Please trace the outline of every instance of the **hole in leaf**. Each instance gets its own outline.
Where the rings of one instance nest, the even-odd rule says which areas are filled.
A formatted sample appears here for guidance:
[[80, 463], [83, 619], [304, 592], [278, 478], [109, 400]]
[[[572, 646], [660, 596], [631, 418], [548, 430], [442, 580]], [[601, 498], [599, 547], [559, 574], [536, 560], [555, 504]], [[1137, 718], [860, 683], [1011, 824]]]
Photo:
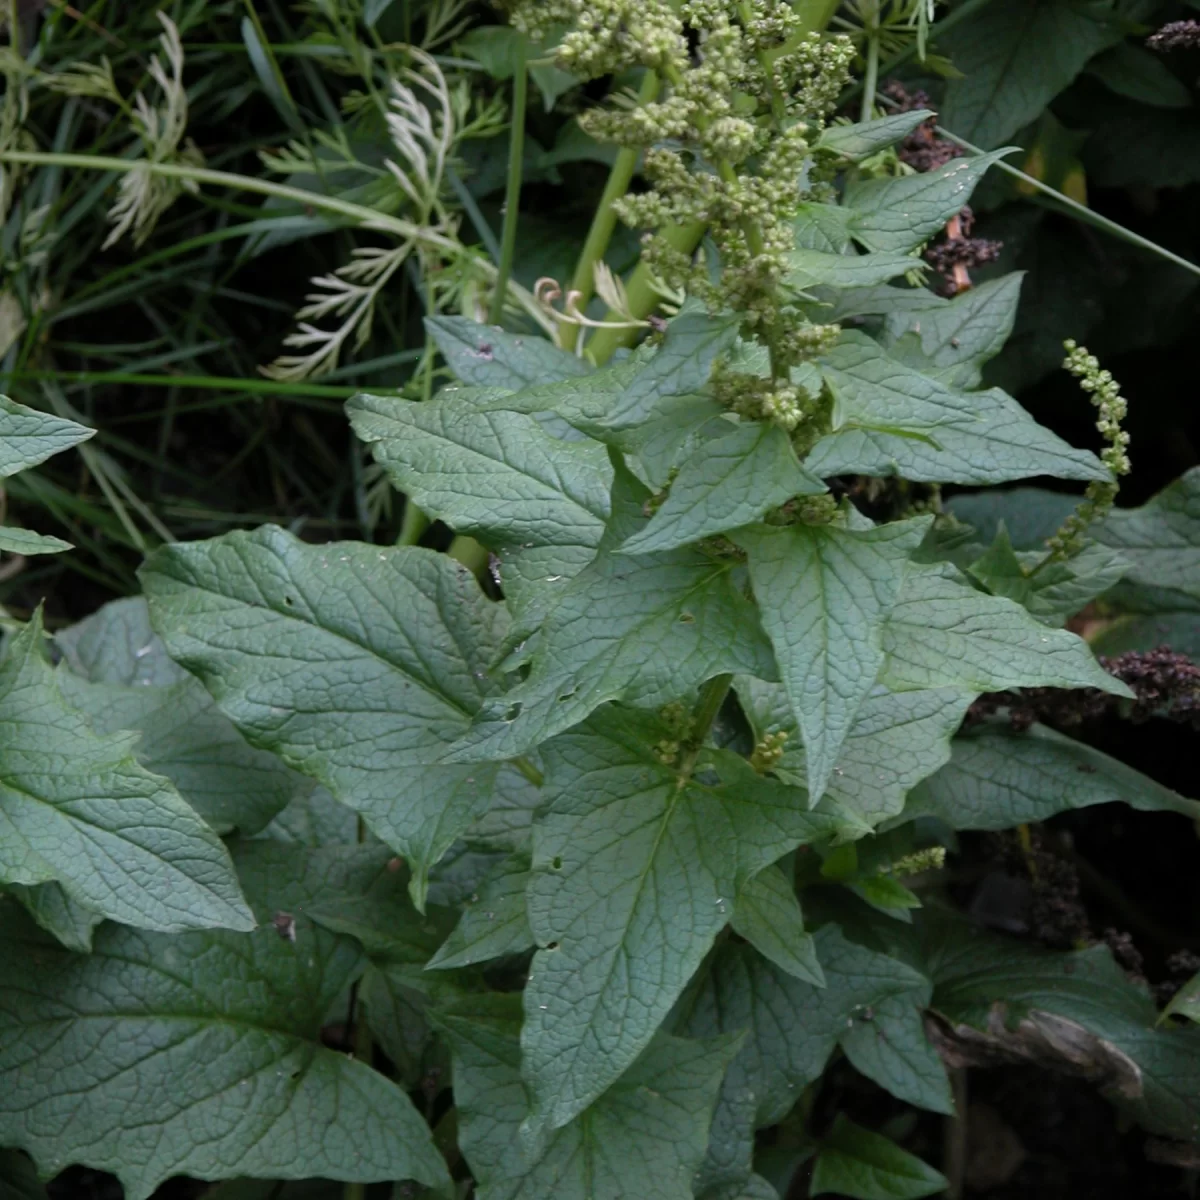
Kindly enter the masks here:
[[694, 615], [689, 612], [682, 612], [679, 618], [679, 623], [689, 624], [694, 623], [695, 619]]
[[294, 607], [294, 599], [290, 596], [285, 595], [283, 599], [285, 606], [290, 607]]
[[575, 696], [577, 689], [573, 689], [558, 696], [558, 702], [566, 702]]
[[551, 868], [556, 871], [562, 869], [562, 860], [561, 856], [555, 856], [551, 861]]
[[556, 941], [547, 944], [546, 949], [550, 951], [558, 950], [560, 943]]
[[522, 711], [522, 705], [519, 701], [509, 707], [505, 715], [505, 720], [510, 722], [515, 721]]

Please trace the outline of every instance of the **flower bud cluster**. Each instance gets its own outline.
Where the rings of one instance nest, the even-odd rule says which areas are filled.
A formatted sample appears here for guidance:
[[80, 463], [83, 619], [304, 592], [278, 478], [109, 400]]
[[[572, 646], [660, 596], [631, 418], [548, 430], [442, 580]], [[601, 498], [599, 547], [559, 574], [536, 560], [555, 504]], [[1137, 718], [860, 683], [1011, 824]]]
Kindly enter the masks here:
[[[685, 290], [717, 309], [731, 309], [742, 316], [744, 335], [769, 349], [770, 378], [728, 376], [718, 391], [735, 412], [797, 431], [820, 410], [791, 380], [791, 369], [825, 350], [839, 334], [838, 326], [812, 325], [795, 306], [784, 285], [799, 206], [809, 197], [813, 142], [843, 88], [855, 52], [849, 38], [804, 34], [793, 5], [783, 0], [518, 0], [512, 19], [519, 27], [544, 36], [555, 22], [571, 27], [558, 50], [559, 65], [589, 77], [639, 65], [657, 71], [666, 87], [657, 100], [633, 107], [627, 99], [580, 115], [580, 125], [596, 138], [644, 151], [643, 172], [649, 189], [620, 198], [612, 207], [622, 222], [644, 231], [643, 262], [671, 290]], [[703, 264], [669, 244], [661, 233], [670, 226], [703, 225], [709, 262]]]
[[764, 735], [756, 744], [749, 761], [754, 770], [760, 774], [764, 774], [772, 770], [782, 758], [785, 751], [785, 745], [789, 736], [787, 731], [777, 731]]
[[1075, 555], [1083, 547], [1083, 536], [1090, 525], [1101, 519], [1111, 510], [1119, 490], [1119, 478], [1130, 471], [1131, 465], [1127, 451], [1131, 439], [1121, 424], [1127, 414], [1127, 403], [1110, 371], [1102, 369], [1097, 358], [1072, 340], [1065, 342], [1067, 353], [1063, 366], [1079, 380], [1079, 387], [1089, 395], [1098, 412], [1097, 429], [1108, 444], [1099, 456], [1112, 474], [1111, 480], [1091, 482], [1086, 490], [1083, 501], [1046, 544], [1051, 560], [1062, 561]]

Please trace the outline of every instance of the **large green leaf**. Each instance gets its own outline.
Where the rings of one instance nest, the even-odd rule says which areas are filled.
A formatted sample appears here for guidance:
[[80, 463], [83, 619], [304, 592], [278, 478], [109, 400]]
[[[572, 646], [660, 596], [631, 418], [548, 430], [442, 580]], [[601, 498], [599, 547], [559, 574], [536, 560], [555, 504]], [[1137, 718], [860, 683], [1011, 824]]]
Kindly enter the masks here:
[[1124, 583], [1117, 588], [1113, 598], [1127, 607], [1141, 612], [1180, 611], [1200, 611], [1200, 468], [1194, 468], [1138, 509], [1115, 509], [1104, 522], [1090, 532], [1103, 545], [1119, 551], [1132, 567]]
[[1068, 479], [1108, 479], [1108, 471], [1092, 453], [1074, 448], [1036, 422], [1013, 398], [995, 388], [978, 394], [957, 391], [895, 359], [864, 334], [851, 331], [822, 360], [823, 371], [835, 398], [833, 432], [818, 442], [804, 463], [807, 468], [823, 477], [842, 474], [898, 475], [917, 482], [996, 483], [1042, 474]]
[[51, 934], [68, 949], [83, 952], [91, 951], [93, 932], [103, 919], [102, 915], [74, 900], [60, 884], [52, 882], [33, 886], [9, 884], [5, 890], [21, 903], [39, 926]]
[[355, 543], [309, 546], [274, 526], [234, 533], [210, 541], [169, 546], [151, 556], [142, 572], [154, 622], [174, 658], [201, 677], [220, 707], [254, 746], [273, 751], [291, 766], [323, 782], [339, 800], [360, 812], [377, 835], [401, 852], [413, 867], [413, 895], [420, 903], [428, 869], [488, 805], [496, 768], [438, 767], [447, 745], [463, 734], [490, 685], [484, 671], [498, 651], [504, 631], [504, 609], [486, 600], [471, 573], [445, 556], [418, 548], [384, 548]]
[[[726, 943], [719, 949], [680, 1006], [675, 1031], [694, 1037], [708, 1037], [724, 1032], [747, 1031], [747, 1040], [725, 1078], [712, 1127], [708, 1157], [700, 1183], [704, 1189], [743, 1181], [750, 1177], [754, 1130], [778, 1123], [798, 1101], [803, 1089], [819, 1078], [836, 1046], [855, 1043], [859, 1026], [866, 1026], [869, 1039], [896, 1045], [894, 1061], [858, 1054], [858, 1060], [868, 1072], [886, 1062], [888, 1070], [878, 1081], [885, 1087], [902, 1083], [900, 1093], [933, 1095], [929, 1085], [938, 1059], [920, 1031], [919, 1010], [930, 1001], [931, 982], [900, 959], [851, 943], [835, 925], [825, 925], [813, 937], [827, 986], [819, 988], [791, 976], [745, 944]], [[920, 1064], [920, 1073], [907, 1079], [897, 1065], [907, 1059]], [[938, 1111], [947, 1111], [948, 1084], [942, 1079]]]
[[356, 434], [367, 443], [394, 483], [426, 511], [458, 530], [478, 535], [497, 550], [514, 543], [596, 547], [608, 515], [612, 472], [604, 447], [591, 441], [564, 442], [548, 434], [534, 418], [518, 412], [481, 412], [474, 403], [449, 395], [423, 404], [361, 394], [346, 405]]
[[796, 248], [788, 254], [788, 269], [784, 280], [788, 286], [802, 291], [821, 285], [836, 287], [865, 287], [880, 284], [904, 275], [920, 265], [920, 260], [900, 251], [860, 254], [839, 254], [804, 248]]
[[905, 808], [906, 817], [933, 815], [958, 830], [997, 830], [1042, 821], [1062, 811], [1120, 801], [1142, 811], [1173, 811], [1200, 820], [1200, 803], [1185, 798], [1098, 750], [1038, 725], [1018, 734], [1006, 723], [989, 723], [975, 727], [953, 741], [951, 761], [913, 791]]
[[[0, 1141], [29, 1150], [45, 1176], [75, 1162], [118, 1174], [131, 1200], [146, 1200], [163, 1180], [182, 1173], [206, 1180], [244, 1176], [280, 1179], [312, 1177], [365, 1181], [411, 1178], [436, 1186], [448, 1180], [425, 1125], [401, 1089], [367, 1066], [320, 1044], [320, 1029], [331, 1006], [362, 971], [363, 957], [353, 940], [321, 930], [306, 919], [304, 909], [322, 894], [368, 889], [384, 870], [387, 851], [313, 851], [256, 841], [238, 853], [244, 881], [262, 923], [253, 933], [205, 932], [168, 937], [107, 925], [97, 931], [91, 956], [67, 953], [7, 913], [0, 930], [7, 965], [0, 986]], [[294, 921], [294, 940], [280, 935], [270, 918], [283, 911]]]
[[622, 552], [637, 555], [663, 552], [753, 523], [794, 496], [816, 494], [826, 490], [824, 483], [800, 466], [788, 436], [777, 424], [750, 422], [730, 427], [728, 433], [704, 442], [681, 466], [664, 503], [655, 511], [648, 525], [622, 545]]
[[801, 525], [743, 531], [737, 538], [748, 554], [750, 574], [764, 625], [774, 646], [782, 679], [803, 737], [806, 754], [807, 785], [813, 804], [822, 797], [857, 713], [874, 684], [883, 660], [882, 628], [899, 595], [908, 560], [921, 541], [932, 519], [925, 517], [867, 529]]
[[467, 385], [516, 391], [529, 386], [584, 376], [593, 372], [591, 364], [561, 349], [539, 335], [513, 335], [495, 326], [482, 325], [468, 318], [442, 315], [426, 318], [426, 328], [455, 376]]
[[95, 431], [71, 421], [24, 406], [0, 394], [0, 480], [31, 467], [94, 436]]
[[1031, 944], [989, 934], [950, 914], [926, 910], [917, 919], [926, 940], [925, 954], [935, 985], [932, 1007], [945, 1018], [969, 1062], [973, 1051], [995, 1062], [997, 1057], [1035, 1062], [1043, 1069], [1056, 1067], [1095, 1079], [1113, 1102], [1151, 1132], [1191, 1142], [1200, 1119], [1200, 1028], [1161, 1026], [1157, 1009], [1145, 986], [1131, 981], [1114, 961], [1108, 947], [1098, 946], [1071, 954], [1053, 953]]
[[680, 699], [712, 676], [736, 670], [767, 677], [775, 675], [771, 649], [752, 605], [743, 595], [734, 574], [735, 562], [686, 548], [650, 557], [631, 557], [616, 550], [645, 526], [646, 490], [623, 469], [618, 471], [613, 497], [613, 513], [598, 557], [566, 586], [547, 619], [534, 650], [530, 675], [511, 691], [486, 703], [472, 732], [453, 754], [456, 761], [484, 761], [515, 756], [580, 721], [606, 701], [620, 700], [647, 708]]
[[839, 1114], [817, 1153], [810, 1188], [810, 1196], [833, 1194], [858, 1200], [915, 1200], [944, 1191], [949, 1183], [942, 1174], [915, 1156], [903, 1150], [887, 1137], [866, 1130]]
[[516, 996], [494, 995], [465, 999], [437, 1017], [453, 1046], [455, 1097], [460, 1119], [460, 1144], [478, 1182], [479, 1200], [677, 1200], [691, 1200], [693, 1177], [703, 1157], [713, 1105], [726, 1066], [739, 1044], [735, 1037], [695, 1043], [661, 1035], [614, 1086], [566, 1127], [553, 1131], [533, 1153], [527, 1153], [518, 1134], [529, 1108], [521, 1078], [520, 1009]]
[[169, 779], [189, 805], [218, 833], [258, 833], [309, 783], [291, 771], [275, 755], [250, 747], [197, 680], [188, 679], [168, 687], [126, 687], [115, 684], [92, 683], [60, 670], [58, 684], [66, 701], [86, 716], [94, 731], [105, 736], [127, 731], [139, 735], [132, 753], [146, 769]]
[[218, 926], [245, 930], [254, 927], [224, 846], [166, 780], [145, 770], [133, 759], [130, 735], [97, 736], [82, 715], [65, 703], [43, 650], [40, 612], [15, 640], [0, 668], [0, 879], [25, 886], [58, 882], [71, 899], [111, 919], [154, 930], [180, 930]]
[[[951, 756], [951, 739], [976, 694], [974, 690], [947, 688], [895, 693], [875, 686], [859, 708], [831, 776], [824, 804], [837, 806], [836, 811], [854, 821], [864, 833], [902, 810], [908, 790], [943, 766]], [[805, 750], [785, 690], [779, 685], [740, 676], [735, 685], [743, 708], [759, 741], [767, 734], [788, 733], [782, 756], [772, 770], [783, 782], [803, 786], [807, 778]]]
[[466, 966], [530, 949], [534, 943], [526, 910], [526, 891], [530, 877], [528, 857], [516, 854], [504, 859], [494, 875], [488, 877], [464, 907], [459, 923], [447, 939], [428, 962], [427, 969], [450, 969]]
[[961, 76], [948, 84], [940, 121], [952, 132], [987, 149], [997, 146], [1038, 117], [1053, 99], [1074, 80], [1092, 56], [1122, 39], [1121, 26], [1096, 9], [1070, 0], [1009, 0], [1002, 4], [987, 4], [946, 37], [945, 47]]
[[858, 179], [847, 186], [844, 204], [849, 211], [850, 234], [870, 251], [907, 253], [939, 232], [969, 201], [975, 187], [991, 165], [1012, 151], [1006, 149], [972, 157], [955, 159], [930, 172], [883, 179]]
[[56, 633], [55, 643], [70, 670], [79, 676], [92, 682], [141, 687], [164, 687], [188, 678], [188, 673], [170, 658], [162, 642], [152, 628], [146, 599], [139, 596], [117, 600], [103, 606], [84, 620]]
[[786, 874], [777, 867], [768, 867], [745, 883], [738, 891], [731, 921], [732, 929], [757, 949], [761, 954], [790, 975], [818, 986], [824, 986], [824, 977], [818, 960], [812, 935], [805, 931], [802, 912], [795, 891]]
[[1000, 352], [1012, 333], [1024, 272], [1014, 272], [993, 280], [986, 281], [945, 303], [935, 303], [925, 310], [897, 311], [888, 314], [884, 326], [884, 343], [890, 357], [914, 367], [956, 389], [973, 389], [981, 382], [983, 365]]
[[532, 1126], [566, 1124], [612, 1084], [645, 1048], [725, 923], [742, 884], [791, 849], [837, 829], [833, 818], [807, 812], [803, 792], [756, 776], [740, 757], [713, 751], [711, 766], [720, 781], [682, 780], [655, 752], [655, 721], [607, 708], [580, 730], [565, 734], [545, 747], [548, 800], [535, 828], [533, 872], [528, 894], [529, 919], [538, 946], [525, 992], [526, 1019], [522, 1036], [523, 1070], [533, 1092]]
[[1130, 690], [1101, 668], [1087, 644], [1070, 632], [1044, 626], [1019, 605], [1002, 597], [985, 595], [962, 582], [958, 571], [947, 563], [909, 568], [899, 599], [884, 629], [883, 643], [887, 660], [880, 677], [885, 685], [897, 691], [952, 687], [994, 692], [1017, 687], [1094, 687], [1113, 694], [1131, 697]]

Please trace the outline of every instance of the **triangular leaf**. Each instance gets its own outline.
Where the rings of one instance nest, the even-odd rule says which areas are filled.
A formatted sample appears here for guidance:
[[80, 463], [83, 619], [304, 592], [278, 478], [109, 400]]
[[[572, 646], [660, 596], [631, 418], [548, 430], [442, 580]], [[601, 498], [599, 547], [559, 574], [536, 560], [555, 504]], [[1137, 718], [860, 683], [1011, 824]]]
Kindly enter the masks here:
[[60, 694], [53, 670], [43, 656], [40, 611], [14, 642], [0, 668], [0, 880], [27, 885], [59, 882], [70, 898], [111, 919], [155, 930], [182, 930], [218, 926], [242, 930], [254, 927], [224, 846], [166, 780], [147, 771], [134, 760], [130, 735], [98, 736]]
[[0, 480], [41, 463], [51, 457], [93, 437], [96, 431], [65, 419], [24, 406], [0, 394]]
[[[895, 693], [876, 686], [862, 704], [848, 734], [830, 780], [823, 806], [836, 805], [836, 811], [853, 819], [865, 832], [901, 811], [909, 789], [944, 765], [951, 756], [951, 739], [977, 692], [952, 688]], [[808, 776], [804, 748], [785, 690], [779, 685], [743, 677], [736, 681], [737, 692], [757, 739], [782, 732], [789, 733], [773, 771], [783, 782], [802, 786]]]
[[455, 376], [466, 385], [516, 391], [535, 384], [542, 384], [588, 375], [594, 370], [590, 363], [563, 350], [539, 335], [517, 335], [508, 333], [496, 326], [486, 326], [464, 317], [440, 315], [426, 318], [426, 328]]
[[882, 628], [898, 597], [908, 559], [921, 541], [932, 518], [918, 519], [862, 530], [839, 527], [799, 525], [742, 532], [737, 539], [748, 553], [750, 574], [765, 626], [774, 646], [783, 682], [802, 733], [805, 746], [808, 790], [813, 803], [823, 794], [856, 715], [873, 686], [883, 661]]
[[1200, 821], [1200, 803], [1180, 795], [1096, 749], [1037, 725], [1019, 734], [1006, 723], [979, 724], [953, 741], [951, 762], [914, 789], [905, 808], [905, 817], [936, 816], [956, 830], [1000, 830], [1043, 821], [1060, 812], [1118, 801], [1143, 811], [1172, 811]]
[[[328, 1010], [362, 970], [363, 958], [354, 941], [316, 928], [303, 915], [304, 905], [327, 888], [365, 887], [383, 868], [386, 852], [323, 853], [251, 842], [243, 851], [244, 879], [263, 924], [252, 933], [192, 933], [168, 937], [107, 925], [98, 930], [91, 956], [71, 955], [7, 915], [0, 928], [7, 966], [0, 987], [0, 1141], [29, 1150], [46, 1176], [76, 1162], [118, 1173], [131, 1200], [146, 1200], [165, 1178], [184, 1173], [203, 1180], [245, 1176], [277, 1179], [319, 1177], [366, 1182], [410, 1177], [436, 1187], [447, 1182], [446, 1169], [433, 1147], [428, 1128], [399, 1087], [363, 1064], [321, 1045], [319, 1035]], [[292, 923], [286, 937], [272, 924], [272, 914], [285, 910]], [[53, 1114], [72, 1111], [66, 1124]]]
[[56, 537], [40, 534], [26, 529], [0, 526], [0, 551], [27, 556], [61, 553], [73, 548], [72, 544]]
[[764, 956], [789, 974], [819, 987], [825, 982], [816, 953], [813, 936], [805, 931], [802, 913], [795, 891], [782, 870], [776, 867], [768, 867], [739, 888], [730, 926]]
[[561, 1126], [578, 1114], [618, 1078], [646, 1046], [729, 917], [738, 890], [752, 876], [796, 846], [837, 829], [833, 819], [807, 812], [803, 793], [755, 776], [742, 759], [719, 752], [711, 759], [722, 782], [683, 780], [655, 754], [653, 721], [610, 709], [545, 747], [548, 799], [535, 829], [533, 873], [528, 896], [529, 919], [538, 945], [525, 994], [526, 1019], [522, 1035], [523, 1070], [533, 1092], [533, 1125]]
[[715, 675], [733, 671], [774, 675], [771, 651], [754, 609], [733, 578], [734, 561], [687, 548], [641, 559], [614, 551], [646, 525], [642, 507], [648, 493], [622, 469], [613, 492], [613, 514], [599, 555], [565, 589], [542, 629], [527, 680], [484, 706], [474, 729], [455, 752], [452, 761], [485, 761], [515, 756], [584, 719], [604, 702], [618, 700], [648, 708], [676, 700]]
[[859, 1200], [916, 1200], [945, 1190], [949, 1183], [942, 1174], [921, 1160], [903, 1150], [887, 1137], [865, 1130], [840, 1113], [817, 1153], [810, 1188], [811, 1196], [833, 1193]]
[[1044, 473], [1065, 479], [1109, 479], [1107, 468], [1090, 452], [1075, 449], [1033, 420], [1017, 402], [997, 388], [981, 393], [960, 393], [894, 359], [866, 335], [851, 331], [821, 361], [836, 402], [833, 432], [817, 443], [804, 465], [822, 478], [840, 474], [900, 475], [915, 482], [998, 483]]
[[414, 897], [421, 903], [427, 870], [488, 805], [495, 768], [436, 767], [445, 747], [463, 734], [489, 686], [485, 670], [499, 650], [504, 630], [503, 608], [486, 600], [471, 573], [445, 556], [418, 548], [384, 548], [355, 543], [309, 546], [274, 526], [232, 534], [209, 541], [168, 546], [149, 557], [142, 576], [155, 624], [173, 656], [201, 678], [221, 708], [252, 744], [280, 755], [287, 764], [323, 782], [339, 800], [360, 812], [374, 831], [412, 863]]
[[801, 467], [786, 432], [772, 423], [747, 423], [729, 427], [729, 432], [703, 443], [682, 465], [666, 500], [654, 513], [648, 525], [621, 547], [625, 554], [650, 554], [672, 549], [752, 523], [795, 496], [816, 494], [826, 491], [824, 483]]
[[845, 204], [850, 211], [852, 236], [869, 250], [884, 252], [908, 252], [940, 231], [969, 201], [974, 188], [990, 166], [1012, 152], [1013, 147], [966, 158], [957, 158], [930, 172], [883, 179], [862, 179], [851, 182], [846, 189]]
[[520, 1073], [519, 1010], [514, 997], [495, 995], [464, 1000], [437, 1018], [453, 1045], [456, 1104], [460, 1114], [462, 1147], [479, 1183], [479, 1200], [597, 1200], [601, 1197], [636, 1197], [640, 1200], [691, 1200], [693, 1176], [702, 1159], [715, 1097], [729, 1059], [738, 1047], [737, 1039], [719, 1039], [705, 1043], [660, 1036], [637, 1063], [599, 1100], [563, 1129], [553, 1132], [536, 1152], [527, 1156], [517, 1135], [528, 1108]]
[[526, 891], [530, 876], [528, 858], [522, 855], [512, 855], [501, 864], [496, 873], [488, 878], [466, 904], [457, 926], [427, 964], [427, 970], [457, 968], [524, 951], [533, 947], [534, 941], [526, 911]]
[[988, 596], [963, 583], [956, 569], [946, 563], [911, 568], [884, 632], [883, 645], [887, 658], [880, 680], [894, 690], [957, 687], [989, 692], [1018, 687], [1095, 687], [1115, 695], [1132, 696], [1127, 687], [1101, 668], [1087, 644], [1073, 634], [1041, 624], [1018, 604], [1000, 597]]
[[915, 109], [910, 111], [892, 114], [881, 118], [850, 124], [832, 124], [821, 132], [816, 148], [833, 152], [852, 161], [858, 161], [900, 141], [935, 114], [931, 110]]

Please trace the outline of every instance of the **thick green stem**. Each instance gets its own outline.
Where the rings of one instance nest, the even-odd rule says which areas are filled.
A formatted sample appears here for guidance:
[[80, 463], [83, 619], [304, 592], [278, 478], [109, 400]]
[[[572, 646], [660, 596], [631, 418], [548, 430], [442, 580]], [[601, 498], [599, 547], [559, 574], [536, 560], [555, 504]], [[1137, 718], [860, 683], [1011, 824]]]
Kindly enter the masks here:
[[693, 715], [692, 728], [679, 768], [679, 783], [681, 787], [691, 776], [712, 726], [730, 690], [733, 678], [732, 674], [724, 674], [710, 679], [701, 689], [696, 708]]
[[[630, 277], [626, 289], [631, 314], [640, 319], [652, 313], [661, 304], [661, 296], [653, 284], [653, 273], [642, 261]], [[630, 344], [638, 332], [636, 328], [609, 327], [598, 329], [587, 344], [588, 355], [598, 366], [606, 363], [618, 348]], [[692, 223], [687, 225], [667, 227], [661, 235], [673, 249], [690, 255], [700, 243], [707, 227], [704, 223]], [[606, 319], [616, 322], [622, 319], [621, 314], [610, 311]]]
[[400, 532], [396, 544], [400, 546], [411, 546], [416, 545], [430, 524], [430, 518], [408, 497], [405, 502]]
[[[570, 283], [570, 291], [576, 294], [576, 304], [580, 311], [584, 309], [594, 293], [595, 281], [594, 273], [595, 265], [603, 259], [611, 240], [618, 219], [612, 205], [627, 193], [641, 153], [640, 149], [627, 147], [620, 150], [615, 159]], [[639, 105], [651, 102], [657, 97], [661, 84], [657, 73], [647, 70], [638, 93]], [[575, 337], [575, 327], [565, 325], [559, 329], [559, 344], [565, 346], [569, 345]]]
[[448, 556], [462, 564], [478, 577], [487, 569], [489, 551], [480, 543], [467, 535], [456, 535], [447, 551]]
[[490, 322], [497, 325], [502, 317], [508, 282], [511, 276], [518, 224], [523, 169], [524, 141], [528, 88], [528, 76], [525, 41], [521, 37], [517, 41], [517, 60], [515, 66], [508, 169], [501, 246], [501, 255], [489, 315]]

